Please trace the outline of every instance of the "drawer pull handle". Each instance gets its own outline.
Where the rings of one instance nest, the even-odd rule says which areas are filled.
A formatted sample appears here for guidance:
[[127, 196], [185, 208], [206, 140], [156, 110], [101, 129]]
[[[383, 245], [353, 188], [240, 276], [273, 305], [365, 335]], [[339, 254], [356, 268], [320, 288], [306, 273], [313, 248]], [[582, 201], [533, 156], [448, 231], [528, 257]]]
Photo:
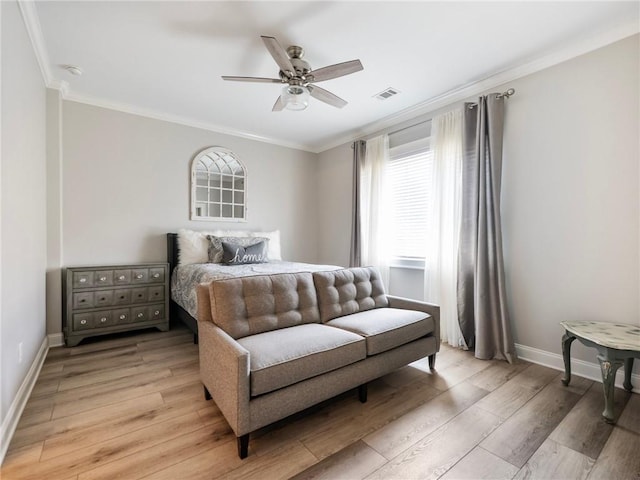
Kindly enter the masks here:
[[153, 278], [159, 278], [160, 276], [160, 274], [159, 273], [155, 273], [153, 276]]
[[87, 322], [87, 320], [85, 319], [83, 319], [79, 322], [83, 325], [85, 325]]
[[142, 313], [138, 313], [137, 317], [140, 318], [141, 318], [145, 315]]
[[99, 281], [103, 281], [102, 282], [106, 281], [106, 277], [104, 276], [103, 276], [99, 278]]
[[126, 319], [126, 315], [123, 314], [119, 316], [119, 319], [122, 320]]
[[157, 310], [153, 313], [157, 316], [161, 313], [159, 312], [161, 311]]
[[82, 299], [81, 298], [80, 303], [84, 303], [86, 300], [87, 299]]
[[107, 321], [107, 318], [105, 317], [103, 317], [99, 320], [103, 323]]
[[86, 278], [82, 278], [78, 281], [81, 283], [86, 283], [87, 279]]
[[136, 279], [141, 279], [143, 278], [143, 274], [137, 274], [136, 277]]
[[118, 298], [123, 299], [125, 299], [125, 297], [126, 296], [122, 295]]
[[125, 276], [124, 275], [120, 275], [118, 278], [118, 280], [125, 280]]
[[100, 301], [105, 301], [106, 299], [106, 297], [102, 297], [101, 296]]

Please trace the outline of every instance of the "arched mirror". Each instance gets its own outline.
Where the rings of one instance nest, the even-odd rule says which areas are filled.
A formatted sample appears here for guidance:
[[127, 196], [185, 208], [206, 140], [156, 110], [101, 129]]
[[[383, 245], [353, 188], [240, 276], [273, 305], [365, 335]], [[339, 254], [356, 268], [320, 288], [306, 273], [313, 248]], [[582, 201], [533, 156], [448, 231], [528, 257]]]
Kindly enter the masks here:
[[246, 191], [247, 180], [246, 169], [232, 151], [222, 147], [212, 147], [199, 152], [192, 161], [191, 172], [191, 220], [224, 221], [246, 221]]

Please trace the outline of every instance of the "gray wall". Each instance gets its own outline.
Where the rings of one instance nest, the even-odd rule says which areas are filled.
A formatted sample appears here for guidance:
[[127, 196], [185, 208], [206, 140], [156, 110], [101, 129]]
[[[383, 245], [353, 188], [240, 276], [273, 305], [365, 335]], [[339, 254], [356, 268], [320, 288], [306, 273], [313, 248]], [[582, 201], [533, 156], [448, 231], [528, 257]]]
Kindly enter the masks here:
[[[101, 264], [124, 262], [160, 261], [166, 260], [166, 233], [184, 227], [202, 230], [220, 228], [264, 230], [281, 229], [283, 259], [313, 262], [317, 260], [315, 154], [78, 103], [65, 101], [63, 105], [63, 199], [62, 226], [64, 263], [68, 265]], [[209, 146], [221, 146], [231, 149], [246, 166], [248, 173], [248, 223], [189, 221], [190, 163], [197, 152]]]
[[[46, 141], [45, 124], [46, 108], [44, 82], [16, 2], [0, 2], [1, 14], [2, 75], [1, 134], [2, 140], [0, 174], [1, 179], [0, 194], [1, 201], [0, 260], [1, 268], [0, 291], [0, 349], [1, 353], [0, 418], [5, 422], [7, 413], [45, 338], [46, 198]], [[18, 357], [18, 345], [22, 344], [22, 362]]]
[[[560, 321], [569, 319], [615, 321], [638, 324], [640, 316], [640, 250], [639, 117], [639, 39], [637, 35], [491, 90], [502, 91], [513, 86], [517, 93], [507, 101], [503, 177], [503, 231], [508, 294], [516, 343], [549, 352], [560, 353]], [[322, 238], [319, 261], [323, 263], [348, 258], [350, 214], [351, 190], [330, 180], [335, 175], [350, 176], [352, 150], [344, 145], [322, 153], [318, 167], [319, 197], [332, 199], [321, 217]], [[391, 293], [422, 298], [420, 272], [391, 269]], [[594, 352], [576, 344], [574, 349], [576, 358], [594, 362]]]

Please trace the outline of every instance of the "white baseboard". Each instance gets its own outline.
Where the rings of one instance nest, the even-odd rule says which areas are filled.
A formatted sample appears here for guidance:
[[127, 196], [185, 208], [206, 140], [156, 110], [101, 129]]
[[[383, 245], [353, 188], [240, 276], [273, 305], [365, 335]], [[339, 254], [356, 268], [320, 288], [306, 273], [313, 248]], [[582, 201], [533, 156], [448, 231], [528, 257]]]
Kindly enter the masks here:
[[2, 422], [0, 437], [0, 465], [2, 464], [9, 445], [24, 409], [34, 387], [47, 354], [49, 347], [49, 338], [45, 337], [28, 372], [17, 393], [5, 417]]
[[62, 333], [57, 333], [55, 334], [49, 334], [48, 337], [48, 344], [49, 348], [56, 347], [64, 346], [65, 345], [64, 338], [64, 334]]
[[[516, 344], [516, 351], [518, 358], [558, 370], [564, 371], [564, 361], [562, 355], [518, 344]], [[572, 376], [574, 375], [590, 379], [602, 383], [602, 377], [599, 364], [571, 358], [571, 370]], [[631, 381], [633, 385], [633, 393], [640, 393], [640, 375], [632, 374]], [[615, 385], [619, 388], [623, 388], [622, 384], [624, 379], [623, 367], [617, 371]]]

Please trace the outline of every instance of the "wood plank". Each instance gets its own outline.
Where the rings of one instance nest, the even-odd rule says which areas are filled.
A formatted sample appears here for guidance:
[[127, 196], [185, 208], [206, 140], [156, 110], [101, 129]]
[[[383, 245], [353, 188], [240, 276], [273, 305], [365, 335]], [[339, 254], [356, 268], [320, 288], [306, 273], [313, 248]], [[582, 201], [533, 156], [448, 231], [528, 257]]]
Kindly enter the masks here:
[[366, 404], [359, 404], [360, 408], [351, 411], [348, 415], [346, 420], [325, 423], [311, 433], [307, 433], [299, 438], [302, 442], [318, 459], [322, 459], [340, 450], [398, 418], [439, 394], [438, 390], [420, 382], [416, 382], [404, 388], [382, 397], [372, 396]]
[[484, 390], [491, 392], [504, 384], [509, 380], [530, 366], [531, 364], [521, 361], [511, 364], [505, 361], [492, 360], [487, 368], [472, 376], [467, 380], [472, 384]]
[[510, 480], [518, 473], [518, 467], [511, 464], [496, 456], [480, 447], [476, 447], [444, 474], [440, 479], [441, 480]]
[[522, 467], [548, 436], [579, 400], [581, 396], [566, 389], [550, 384], [543, 389], [520, 409], [510, 417], [494, 432], [479, 445], [516, 466]]
[[[188, 414], [194, 409], [187, 403], [179, 405], [167, 405], [161, 404], [128, 412], [124, 411], [115, 416], [105, 416], [100, 422], [81, 427], [71, 429], [58, 435], [53, 436], [46, 440], [41, 458], [43, 460], [70, 453], [107, 440], [178, 417]], [[227, 425], [227, 432], [231, 431]]]
[[362, 479], [372, 473], [386, 463], [386, 459], [362, 441], [357, 441], [333, 455], [310, 467], [292, 478], [292, 480], [331, 480], [340, 478], [347, 479]]
[[536, 365], [530, 365], [530, 366], [496, 389], [477, 403], [479, 407], [504, 419], [508, 418], [518, 410], [554, 379], [557, 375], [557, 371]]
[[[601, 416], [604, 406], [604, 398], [601, 384], [594, 383], [591, 387], [548, 437], [554, 441], [583, 454], [593, 459], [597, 458], [613, 430], [613, 426], [603, 421]], [[629, 399], [630, 394], [623, 389], [615, 389], [614, 393], [615, 411], [620, 414]]]
[[316, 457], [309, 452], [300, 442], [294, 442], [286, 448], [281, 449], [265, 456], [251, 456], [244, 461], [241, 466], [224, 475], [225, 480], [253, 480], [276, 479], [287, 479], [306, 469], [317, 462]]
[[636, 394], [631, 394], [629, 399], [617, 422], [617, 426], [628, 430], [640, 435], [640, 395]]
[[83, 472], [79, 476], [79, 480], [106, 480], [119, 479], [136, 480], [173, 466], [177, 463], [209, 451], [222, 443], [235, 442], [235, 437], [226, 422], [222, 421], [215, 425], [210, 425], [153, 446], [142, 451], [107, 463], [97, 468]]
[[582, 480], [586, 479], [594, 463], [594, 460], [582, 454], [549, 439], [547, 439], [527, 462], [514, 478], [514, 480], [543, 479], [569, 479]]
[[195, 412], [158, 424], [132, 432], [116, 438], [95, 444], [79, 450], [73, 455], [65, 455], [56, 457], [30, 465], [8, 469], [7, 475], [25, 480], [39, 480], [47, 478], [77, 475], [85, 471], [109, 462], [144, 450], [158, 444], [196, 430], [203, 427], [202, 421]]
[[499, 417], [473, 406], [456, 417], [390, 461], [367, 478], [372, 479], [407, 478], [435, 479], [439, 477], [452, 467], [500, 424]]
[[462, 382], [489, 367], [492, 364], [488, 361], [477, 359], [473, 356], [472, 352], [464, 351], [460, 351], [462, 353], [456, 361], [447, 365], [444, 369], [437, 366], [434, 372], [430, 370], [426, 361], [412, 363], [411, 365], [417, 368], [421, 368], [426, 374], [422, 381], [442, 391], [444, 391]]
[[485, 396], [488, 392], [468, 383], [464, 382], [441, 394], [412, 410], [391, 423], [364, 437], [365, 442], [389, 460], [394, 457], [434, 431]]
[[634, 480], [640, 478], [640, 435], [631, 430], [616, 425], [603, 449], [593, 467], [588, 478], [590, 480], [632, 479]]
[[12, 440], [12, 445], [21, 446], [43, 440], [47, 440], [57, 435], [65, 434], [75, 430], [110, 422], [128, 414], [137, 415], [163, 405], [162, 396], [156, 392], [145, 396], [123, 401], [62, 418], [40, 424], [17, 429]]
[[[142, 478], [148, 480], [209, 480], [223, 477], [236, 468], [241, 467], [244, 461], [238, 457], [235, 436], [231, 441], [221, 443], [218, 447], [208, 448], [198, 454], [181, 460], [177, 463], [152, 473]], [[251, 443], [249, 456], [251, 456]]]

